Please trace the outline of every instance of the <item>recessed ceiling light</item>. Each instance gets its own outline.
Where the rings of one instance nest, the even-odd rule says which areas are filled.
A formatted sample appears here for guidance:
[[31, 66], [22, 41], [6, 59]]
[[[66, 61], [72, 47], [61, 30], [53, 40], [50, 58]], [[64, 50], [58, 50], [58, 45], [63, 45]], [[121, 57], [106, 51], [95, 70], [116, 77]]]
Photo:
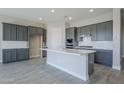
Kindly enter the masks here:
[[69, 20], [72, 20], [72, 17], [68, 17]]
[[94, 12], [94, 9], [90, 9], [89, 12]]
[[54, 13], [56, 11], [53, 9], [49, 12]]
[[41, 16], [39, 19], [40, 20], [42, 20]]

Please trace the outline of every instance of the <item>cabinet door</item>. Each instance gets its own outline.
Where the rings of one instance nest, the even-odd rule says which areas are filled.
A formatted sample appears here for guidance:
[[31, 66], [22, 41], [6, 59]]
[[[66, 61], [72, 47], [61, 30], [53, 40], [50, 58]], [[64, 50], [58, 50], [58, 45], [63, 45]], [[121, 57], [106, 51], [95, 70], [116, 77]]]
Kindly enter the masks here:
[[103, 52], [104, 54], [104, 58], [102, 62], [104, 63], [102, 64], [112, 67], [112, 62], [113, 58], [112, 55], [112, 51], [108, 50], [107, 50]]
[[23, 32], [24, 30], [23, 35], [23, 41], [28, 41], [28, 28], [25, 26], [23, 26]]
[[47, 39], [47, 31], [45, 30], [43, 30], [43, 39], [44, 45], [46, 45]]
[[24, 49], [24, 56], [25, 54], [24, 60], [30, 59], [29, 58], [29, 49]]
[[23, 32], [24, 34], [23, 27], [24, 26], [17, 25], [17, 40], [19, 41], [23, 41], [23, 34], [24, 36]]
[[77, 30], [77, 41], [79, 42], [80, 41], [80, 37], [81, 27], [78, 27]]
[[90, 31], [89, 26], [83, 26], [85, 27], [81, 27], [81, 30], [80, 35], [87, 35], [85, 36], [90, 35]]
[[113, 60], [112, 55], [112, 51], [110, 50], [97, 50], [96, 54], [95, 59], [96, 62], [104, 65], [112, 67], [112, 58]]
[[70, 39], [71, 37], [74, 41], [75, 40], [74, 33], [75, 35], [75, 31], [74, 27], [72, 28], [70, 28]]
[[96, 41], [96, 25], [94, 24], [95, 25], [91, 25], [90, 27], [91, 39], [92, 41]]
[[69, 39], [70, 37], [70, 33], [69, 29], [66, 29], [66, 39]]
[[16, 49], [12, 49], [10, 50], [11, 52], [11, 62], [17, 61], [16, 60]]
[[28, 49], [19, 49], [15, 50], [17, 51], [17, 59], [18, 61], [23, 60], [29, 59], [28, 58]]
[[16, 41], [16, 25], [12, 24], [10, 25], [11, 27], [10, 39], [13, 41]]
[[3, 63], [7, 63], [11, 62], [11, 50], [9, 49], [3, 49]]
[[9, 40], [11, 40], [11, 36], [10, 38], [11, 34], [11, 25], [6, 23], [3, 23], [3, 40], [11, 41]]
[[112, 21], [108, 21], [107, 23], [106, 21], [106, 33], [105, 37], [106, 41], [112, 41], [113, 39], [113, 28], [112, 24], [113, 26]]
[[96, 39], [99, 41], [105, 41], [106, 39], [105, 38], [106, 32], [106, 28], [105, 30], [106, 26], [106, 23], [99, 23], [101, 24], [97, 24], [97, 28]]

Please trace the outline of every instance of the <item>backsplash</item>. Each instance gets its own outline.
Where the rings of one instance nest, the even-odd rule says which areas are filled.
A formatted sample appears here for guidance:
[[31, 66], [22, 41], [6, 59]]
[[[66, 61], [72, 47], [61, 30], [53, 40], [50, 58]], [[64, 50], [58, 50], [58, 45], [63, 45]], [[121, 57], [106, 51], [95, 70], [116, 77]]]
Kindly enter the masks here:
[[113, 41], [90, 41], [86, 42], [84, 39], [84, 41], [80, 41], [78, 45], [79, 46], [91, 46], [96, 49], [100, 49], [113, 50]]
[[82, 42], [81, 40], [78, 45], [79, 46], [91, 46], [96, 49], [105, 49], [112, 50], [113, 48], [113, 41], [92, 41], [90, 36], [86, 37], [84, 37]]

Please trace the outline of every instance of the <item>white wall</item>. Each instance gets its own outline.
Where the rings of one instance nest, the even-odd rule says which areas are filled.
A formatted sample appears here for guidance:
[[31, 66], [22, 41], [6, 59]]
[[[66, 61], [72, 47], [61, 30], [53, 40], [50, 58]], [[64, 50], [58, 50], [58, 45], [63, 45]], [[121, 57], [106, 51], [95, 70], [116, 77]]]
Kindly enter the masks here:
[[121, 44], [120, 41], [121, 43], [121, 22], [120, 9], [118, 8], [114, 8], [113, 11], [113, 49], [114, 47], [113, 52], [113, 68], [116, 69], [120, 70], [121, 68], [121, 46], [120, 48]]
[[0, 64], [2, 61], [2, 42], [1, 44], [2, 40], [3, 36], [2, 37], [3, 34], [2, 29], [3, 31], [2, 24], [0, 22]]
[[91, 18], [85, 19], [86, 20], [81, 20], [81, 19], [71, 23], [71, 27], [75, 27], [74, 26], [76, 27], [88, 25], [94, 24], [102, 22], [108, 21], [113, 19], [112, 12], [112, 11], [109, 13], [103, 14], [99, 16]]
[[48, 48], [53, 48], [51, 49], [55, 48], [54, 49], [58, 48], [62, 48], [65, 47], [65, 23], [63, 22], [59, 22], [55, 23], [48, 23], [47, 26], [47, 42]]
[[4, 49], [9, 49], [22, 48], [29, 48], [29, 43], [26, 41], [2, 41], [1, 44], [1, 48]]
[[30, 26], [34, 26], [39, 27], [46, 28], [46, 24], [40, 23], [35, 22], [27, 20], [17, 18], [5, 16], [0, 16], [0, 23], [4, 22], [7, 23], [11, 23], [21, 25]]

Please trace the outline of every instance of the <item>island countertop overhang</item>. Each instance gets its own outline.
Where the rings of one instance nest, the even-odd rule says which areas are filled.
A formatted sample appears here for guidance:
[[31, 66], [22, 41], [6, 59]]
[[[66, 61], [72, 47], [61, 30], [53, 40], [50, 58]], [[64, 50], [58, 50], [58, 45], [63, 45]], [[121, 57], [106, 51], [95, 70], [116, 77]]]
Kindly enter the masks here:
[[76, 55], [82, 56], [80, 55], [85, 55], [97, 52], [93, 50], [86, 50], [72, 49], [52, 49], [44, 48], [40, 50], [52, 51], [51, 52], [63, 53]]

